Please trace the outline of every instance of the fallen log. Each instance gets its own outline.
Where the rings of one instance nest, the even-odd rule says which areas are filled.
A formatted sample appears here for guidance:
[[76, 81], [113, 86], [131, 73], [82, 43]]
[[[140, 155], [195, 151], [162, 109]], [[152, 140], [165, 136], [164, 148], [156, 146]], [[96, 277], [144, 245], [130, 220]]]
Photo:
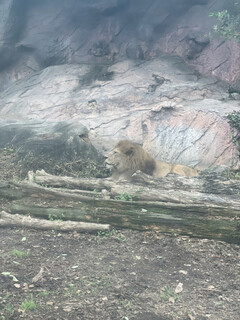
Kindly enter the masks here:
[[[79, 179], [67, 177], [58, 177], [50, 175], [41, 170], [34, 174], [30, 173], [30, 180], [17, 183], [0, 183], [0, 197], [11, 200], [7, 210], [14, 214], [30, 214], [34, 216], [47, 218], [52, 217], [70, 220], [89, 222], [107, 223], [117, 227], [124, 227], [142, 230], [157, 230], [163, 232], [176, 233], [240, 243], [240, 230], [239, 226], [240, 212], [240, 198], [231, 189], [235, 184], [238, 189], [240, 184], [237, 180], [229, 182], [218, 179], [217, 183], [221, 185], [221, 193], [216, 193], [200, 192], [206, 184], [206, 177], [188, 179], [174, 175], [161, 179], [153, 179], [145, 175], [134, 175], [137, 179], [137, 183], [117, 182], [106, 179]], [[173, 185], [177, 186], [175, 190]]]
[[130, 203], [122, 203], [122, 201], [116, 201], [116, 205], [112, 207], [109, 203], [104, 206], [95, 207], [90, 205], [84, 208], [73, 204], [73, 207], [60, 207], [56, 208], [52, 207], [34, 206], [30, 206], [14, 204], [10, 207], [11, 213], [29, 214], [47, 219], [52, 217], [71, 220], [106, 223], [116, 227], [129, 228], [139, 230], [153, 230], [167, 233], [188, 235], [196, 237], [208, 238], [213, 239], [236, 243], [240, 243], [239, 228], [236, 220], [221, 217], [216, 214], [198, 214], [198, 216], [193, 212], [186, 212], [184, 208], [180, 209], [176, 207], [175, 212], [170, 204], [166, 204], [162, 207], [140, 207]]
[[[220, 177], [216, 174], [203, 175], [196, 178], [188, 178], [181, 176], [170, 174], [165, 177], [157, 179], [138, 171], [133, 176], [131, 181], [134, 185], [138, 185], [163, 190], [175, 190], [185, 191], [215, 194], [238, 195], [240, 194], [240, 181]], [[28, 174], [28, 180], [42, 185], [46, 185], [50, 187], [66, 188], [71, 189], [92, 190], [97, 189], [101, 190], [104, 189], [109, 190], [116, 186], [126, 186], [126, 181], [117, 183], [111, 179], [83, 178], [76, 178], [60, 176], [54, 176], [45, 172], [44, 170], [37, 170], [34, 174], [31, 170]]]
[[4, 211], [0, 211], [0, 227], [21, 227], [38, 229], [47, 230], [67, 231], [90, 232], [102, 231], [106, 231], [110, 230], [110, 224], [101, 224], [81, 222], [65, 221], [52, 221], [34, 218], [28, 216], [24, 216], [17, 214], [13, 215], [8, 213]]
[[[133, 175], [133, 182], [138, 182], [138, 184], [129, 183], [125, 181], [116, 182], [109, 179], [96, 179], [92, 178], [88, 179], [84, 178], [80, 179], [68, 177], [61, 177], [48, 174], [43, 170], [35, 172], [34, 177], [32, 172], [29, 173], [29, 181], [33, 181], [41, 185], [58, 188], [68, 188], [72, 189], [77, 188], [85, 190], [85, 195], [95, 195], [95, 197], [102, 198], [106, 196], [106, 192], [109, 191], [108, 196], [114, 198], [122, 194], [124, 199], [124, 194], [131, 196], [131, 200], [144, 201], [156, 201], [187, 204], [198, 204], [209, 205], [210, 207], [215, 204], [220, 206], [225, 205], [230, 205], [240, 211], [240, 201], [238, 195], [234, 197], [233, 189], [240, 190], [240, 183], [237, 181], [222, 181], [218, 179], [218, 182], [215, 181], [215, 186], [217, 183], [221, 185], [222, 191], [221, 193], [217, 192], [213, 193], [205, 192], [205, 187], [207, 183], [205, 178], [186, 178], [181, 176], [173, 175], [160, 179], [155, 179], [142, 173]], [[101, 194], [102, 190], [107, 191]], [[73, 191], [76, 195], [76, 190]], [[93, 189], [96, 192], [93, 194]]]

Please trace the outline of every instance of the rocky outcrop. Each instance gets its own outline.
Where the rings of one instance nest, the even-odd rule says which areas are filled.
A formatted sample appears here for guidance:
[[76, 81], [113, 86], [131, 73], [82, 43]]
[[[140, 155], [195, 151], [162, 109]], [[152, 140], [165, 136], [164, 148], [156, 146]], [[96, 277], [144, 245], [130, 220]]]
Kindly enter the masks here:
[[105, 153], [118, 139], [126, 138], [142, 144], [153, 156], [161, 160], [180, 163], [202, 169], [218, 165], [236, 166], [238, 162], [238, 152], [232, 141], [232, 133], [224, 115], [238, 108], [238, 100], [230, 100], [225, 88], [216, 83], [213, 79], [201, 78], [188, 68], [182, 60], [176, 57], [164, 57], [139, 64], [128, 60], [110, 66], [76, 65], [66, 65], [49, 67], [15, 84], [0, 95], [0, 114], [2, 118], [31, 120], [60, 121], [72, 121], [76, 127], [79, 122], [89, 130], [88, 136], [97, 149]]
[[[181, 163], [202, 169], [217, 165], [238, 166], [238, 151], [232, 140], [232, 132], [225, 118], [226, 114], [239, 109], [239, 94], [229, 94], [238, 90], [240, 64], [238, 44], [210, 38], [206, 36], [216, 21], [208, 16], [209, 12], [223, 9], [228, 2], [211, 0], [166, 0], [162, 1], [108, 0], [98, 1], [54, 0], [50, 1], [24, 0], [3, 0], [0, 5], [0, 109], [0, 117], [6, 122], [22, 121], [28, 127], [27, 121], [39, 121], [45, 131], [44, 122], [51, 122], [55, 125], [63, 121], [70, 122], [75, 128], [85, 126], [93, 144], [100, 152], [106, 152], [119, 138], [126, 138], [142, 144], [156, 159]], [[78, 133], [71, 135], [73, 141], [79, 141]], [[200, 75], [215, 76], [215, 78], [204, 78]], [[226, 81], [224, 86], [216, 78]], [[51, 136], [52, 129], [48, 127]], [[186, 66], [186, 61], [191, 68]]]
[[0, 7], [0, 90], [4, 89], [14, 82], [49, 66], [67, 64], [76, 64], [84, 62], [101, 63], [116, 61], [124, 58], [143, 60], [158, 56], [164, 52], [180, 56], [202, 74], [215, 76], [228, 82], [239, 89], [240, 68], [239, 45], [222, 39], [215, 40], [207, 36], [216, 21], [208, 16], [210, 12], [217, 11], [230, 7], [232, 2], [227, 0], [164, 0], [160, 1], [156, 0], [147, 1], [143, 0], [109, 0], [99, 1], [53, 0], [49, 1], [9, 0], [2, 0]]
[[231, 13], [233, 9], [233, 1], [213, 0], [204, 2], [192, 3], [191, 7], [186, 10], [179, 16], [175, 16], [175, 18], [167, 22], [166, 28], [163, 34], [156, 34], [154, 44], [154, 53], [158, 47], [162, 51], [180, 56], [190, 65], [201, 74], [209, 76], [213, 76], [224, 81], [228, 82], [232, 91], [239, 91], [240, 67], [240, 44], [233, 41], [226, 41], [223, 39], [215, 38], [213, 32], [213, 25], [218, 22], [214, 19], [209, 17], [210, 13], [228, 9]]

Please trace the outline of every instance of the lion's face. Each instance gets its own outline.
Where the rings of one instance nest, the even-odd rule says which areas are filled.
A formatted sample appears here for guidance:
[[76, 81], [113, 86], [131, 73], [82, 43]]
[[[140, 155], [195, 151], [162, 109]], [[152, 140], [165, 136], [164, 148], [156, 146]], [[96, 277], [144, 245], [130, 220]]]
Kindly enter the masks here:
[[118, 171], [120, 173], [124, 172], [127, 169], [131, 168], [129, 161], [130, 154], [132, 153], [130, 149], [129, 152], [125, 153], [123, 153], [120, 149], [116, 148], [115, 148], [111, 151], [110, 151], [106, 158], [105, 162], [107, 166], [109, 169]]

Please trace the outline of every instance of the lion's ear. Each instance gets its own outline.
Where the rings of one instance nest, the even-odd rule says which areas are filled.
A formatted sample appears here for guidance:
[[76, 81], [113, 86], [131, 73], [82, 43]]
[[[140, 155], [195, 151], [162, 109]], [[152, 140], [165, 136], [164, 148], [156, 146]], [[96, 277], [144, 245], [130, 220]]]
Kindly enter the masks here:
[[132, 147], [128, 149], [125, 153], [127, 156], [131, 156], [134, 152], [134, 148]]

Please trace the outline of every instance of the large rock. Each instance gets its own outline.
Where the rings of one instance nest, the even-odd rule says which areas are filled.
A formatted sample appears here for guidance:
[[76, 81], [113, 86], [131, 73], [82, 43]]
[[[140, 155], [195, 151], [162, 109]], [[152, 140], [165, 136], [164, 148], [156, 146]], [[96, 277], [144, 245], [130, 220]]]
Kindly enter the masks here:
[[[4, 121], [39, 121], [45, 130], [44, 121], [56, 123], [69, 120], [76, 127], [85, 126], [93, 143], [100, 151], [105, 152], [120, 138], [127, 138], [143, 144], [146, 149], [158, 159], [196, 166], [201, 169], [217, 165], [238, 166], [238, 153], [236, 147], [232, 142], [232, 133], [224, 115], [240, 108], [237, 100], [231, 100], [228, 91], [232, 92], [239, 89], [240, 52], [238, 44], [206, 37], [216, 21], [208, 16], [210, 12], [224, 9], [230, 2], [226, 0], [164, 0], [160, 1], [130, 0], [94, 0], [90, 1], [60, 0], [43, 1], [33, 0], [1, 0], [0, 7], [0, 116]], [[213, 79], [200, 77], [199, 72], [208, 76], [214, 76], [229, 83], [224, 88]], [[181, 59], [174, 57], [164, 57], [162, 52], [181, 56], [185, 62], [192, 65], [194, 69], [187, 68]], [[235, 93], [232, 98], [240, 99]]]
[[34, 156], [38, 157], [47, 155], [52, 158], [59, 159], [63, 157], [73, 160], [77, 158], [87, 159], [89, 155], [96, 160], [97, 158], [97, 152], [87, 140], [88, 133], [86, 127], [85, 127], [79, 123], [76, 125], [70, 122], [48, 122], [41, 120], [37, 121], [27, 121], [23, 122], [19, 121], [0, 121], [0, 134], [1, 138], [0, 143], [0, 148], [11, 147], [21, 148], [21, 153], [25, 154], [31, 152]]
[[77, 65], [66, 65], [49, 67], [23, 80], [16, 83], [0, 95], [0, 117], [7, 119], [19, 119], [27, 120], [38, 119], [50, 121], [72, 121], [76, 124], [81, 122], [89, 131], [89, 136], [96, 147], [103, 152], [109, 149], [118, 139], [125, 138], [130, 139], [142, 144], [154, 156], [159, 159], [193, 166], [202, 169], [217, 165], [237, 166], [238, 162], [238, 152], [232, 141], [232, 134], [228, 123], [225, 118], [226, 113], [230, 113], [238, 108], [238, 101], [230, 99], [224, 87], [211, 78], [201, 78], [185, 65], [183, 61], [176, 57], [164, 57], [139, 64], [129, 60], [117, 63], [111, 66]]
[[231, 13], [233, 10], [233, 1], [219, 0], [211, 0], [199, 5], [193, 5], [180, 15], [174, 19], [166, 21], [166, 31], [155, 34], [153, 51], [155, 55], [158, 49], [164, 52], [181, 56], [188, 64], [192, 66], [201, 74], [218, 78], [227, 82], [230, 84], [230, 90], [240, 91], [240, 44], [233, 41], [226, 41], [221, 38], [215, 38], [213, 32], [213, 25], [218, 23], [215, 18], [210, 18], [208, 14], [228, 9]]
[[208, 39], [208, 35], [216, 21], [208, 16], [210, 12], [228, 8], [232, 2], [228, 0], [163, 0], [159, 1], [133, 0], [95, 0], [91, 1], [59, 0], [44, 1], [32, 0], [2, 0], [0, 6], [0, 90], [3, 90], [14, 82], [49, 66], [67, 64], [67, 63], [76, 64], [84, 62], [103, 63], [127, 58], [143, 60], [158, 56], [162, 52], [170, 53], [182, 57], [202, 74], [215, 76], [230, 83], [233, 88], [239, 89], [240, 70], [239, 45], [228, 41]]
[[[97, 151], [90, 142], [88, 138], [88, 132], [86, 128], [79, 123], [75, 124], [72, 122], [49, 122], [41, 120], [14, 121], [12, 120], [0, 120], [0, 158], [4, 166], [8, 166], [15, 170], [14, 174], [18, 177], [25, 178], [29, 170], [38, 170], [43, 169], [53, 174], [57, 174], [79, 176], [103, 176], [107, 173], [102, 169], [104, 158]], [[6, 173], [6, 177], [13, 177], [10, 172]], [[8, 161], [3, 162], [7, 155]], [[15, 164], [18, 168], [16, 171]], [[6, 171], [9, 169], [6, 167]]]

